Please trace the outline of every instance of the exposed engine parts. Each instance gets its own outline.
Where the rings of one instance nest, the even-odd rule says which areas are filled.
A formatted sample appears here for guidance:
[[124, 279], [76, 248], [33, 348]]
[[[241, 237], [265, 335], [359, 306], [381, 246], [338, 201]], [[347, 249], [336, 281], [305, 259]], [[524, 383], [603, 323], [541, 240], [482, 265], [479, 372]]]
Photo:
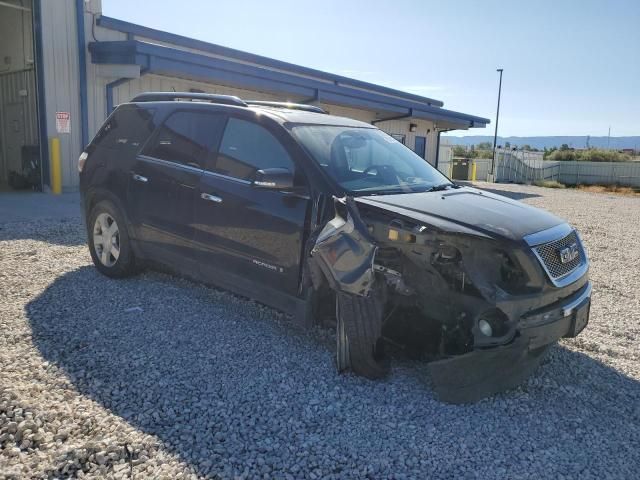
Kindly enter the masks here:
[[315, 290], [330, 290], [335, 300], [337, 332], [337, 360], [339, 371], [349, 369], [368, 378], [381, 378], [387, 371], [382, 348], [385, 342], [416, 358], [428, 360], [439, 398], [453, 402], [471, 401], [516, 384], [538, 364], [547, 344], [565, 334], [566, 326], [534, 341], [519, 336], [518, 329], [522, 318], [549, 320], [551, 314], [538, 314], [540, 308], [555, 301], [538, 265], [531, 261], [531, 253], [514, 242], [471, 230], [463, 226], [442, 228], [403, 217], [396, 217], [387, 209], [376, 208], [375, 202], [346, 197], [342, 199], [334, 198], [334, 215], [318, 233], [310, 253], [309, 264]]

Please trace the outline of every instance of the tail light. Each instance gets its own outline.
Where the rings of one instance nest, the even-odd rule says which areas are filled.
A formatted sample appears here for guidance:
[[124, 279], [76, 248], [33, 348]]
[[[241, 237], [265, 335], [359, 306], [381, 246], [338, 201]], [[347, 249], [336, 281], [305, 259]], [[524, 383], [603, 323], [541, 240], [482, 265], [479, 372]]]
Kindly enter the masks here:
[[80, 155], [78, 159], [78, 171], [81, 172], [82, 172], [85, 164], [88, 157], [88, 153], [84, 151], [83, 151]]

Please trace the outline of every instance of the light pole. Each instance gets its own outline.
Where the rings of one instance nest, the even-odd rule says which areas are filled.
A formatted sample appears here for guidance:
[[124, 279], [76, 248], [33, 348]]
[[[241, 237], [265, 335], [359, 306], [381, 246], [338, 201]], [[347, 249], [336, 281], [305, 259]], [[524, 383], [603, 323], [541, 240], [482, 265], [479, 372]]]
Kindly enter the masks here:
[[497, 104], [497, 108], [495, 128], [493, 147], [493, 152], [491, 169], [491, 173], [493, 177], [493, 181], [495, 181], [495, 164], [496, 150], [497, 136], [499, 116], [500, 105], [501, 89], [503, 69], [500, 68], [496, 70], [500, 74], [499, 79], [499, 87]]

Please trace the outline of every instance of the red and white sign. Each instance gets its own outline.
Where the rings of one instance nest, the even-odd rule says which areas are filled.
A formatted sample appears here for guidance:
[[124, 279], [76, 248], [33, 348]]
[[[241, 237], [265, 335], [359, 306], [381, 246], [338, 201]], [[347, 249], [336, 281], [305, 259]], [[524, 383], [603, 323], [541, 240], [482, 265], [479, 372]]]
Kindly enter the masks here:
[[56, 129], [58, 134], [65, 133], [70, 133], [70, 112], [56, 112]]

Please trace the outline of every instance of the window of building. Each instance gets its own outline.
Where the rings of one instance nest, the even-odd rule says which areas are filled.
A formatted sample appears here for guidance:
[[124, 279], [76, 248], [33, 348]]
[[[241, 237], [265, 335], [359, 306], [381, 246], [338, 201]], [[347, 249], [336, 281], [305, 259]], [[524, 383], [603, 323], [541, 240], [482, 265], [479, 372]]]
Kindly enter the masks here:
[[161, 127], [155, 137], [145, 149], [144, 154], [152, 157], [198, 168], [203, 168], [214, 156], [225, 122], [225, 115], [191, 111], [179, 111], [170, 115]]
[[218, 156], [213, 170], [218, 173], [232, 177], [247, 180], [252, 180], [257, 169], [282, 167], [289, 169], [293, 174], [294, 170], [293, 163], [288, 153], [279, 141], [265, 128], [255, 123], [236, 118], [229, 118], [221, 143]]

